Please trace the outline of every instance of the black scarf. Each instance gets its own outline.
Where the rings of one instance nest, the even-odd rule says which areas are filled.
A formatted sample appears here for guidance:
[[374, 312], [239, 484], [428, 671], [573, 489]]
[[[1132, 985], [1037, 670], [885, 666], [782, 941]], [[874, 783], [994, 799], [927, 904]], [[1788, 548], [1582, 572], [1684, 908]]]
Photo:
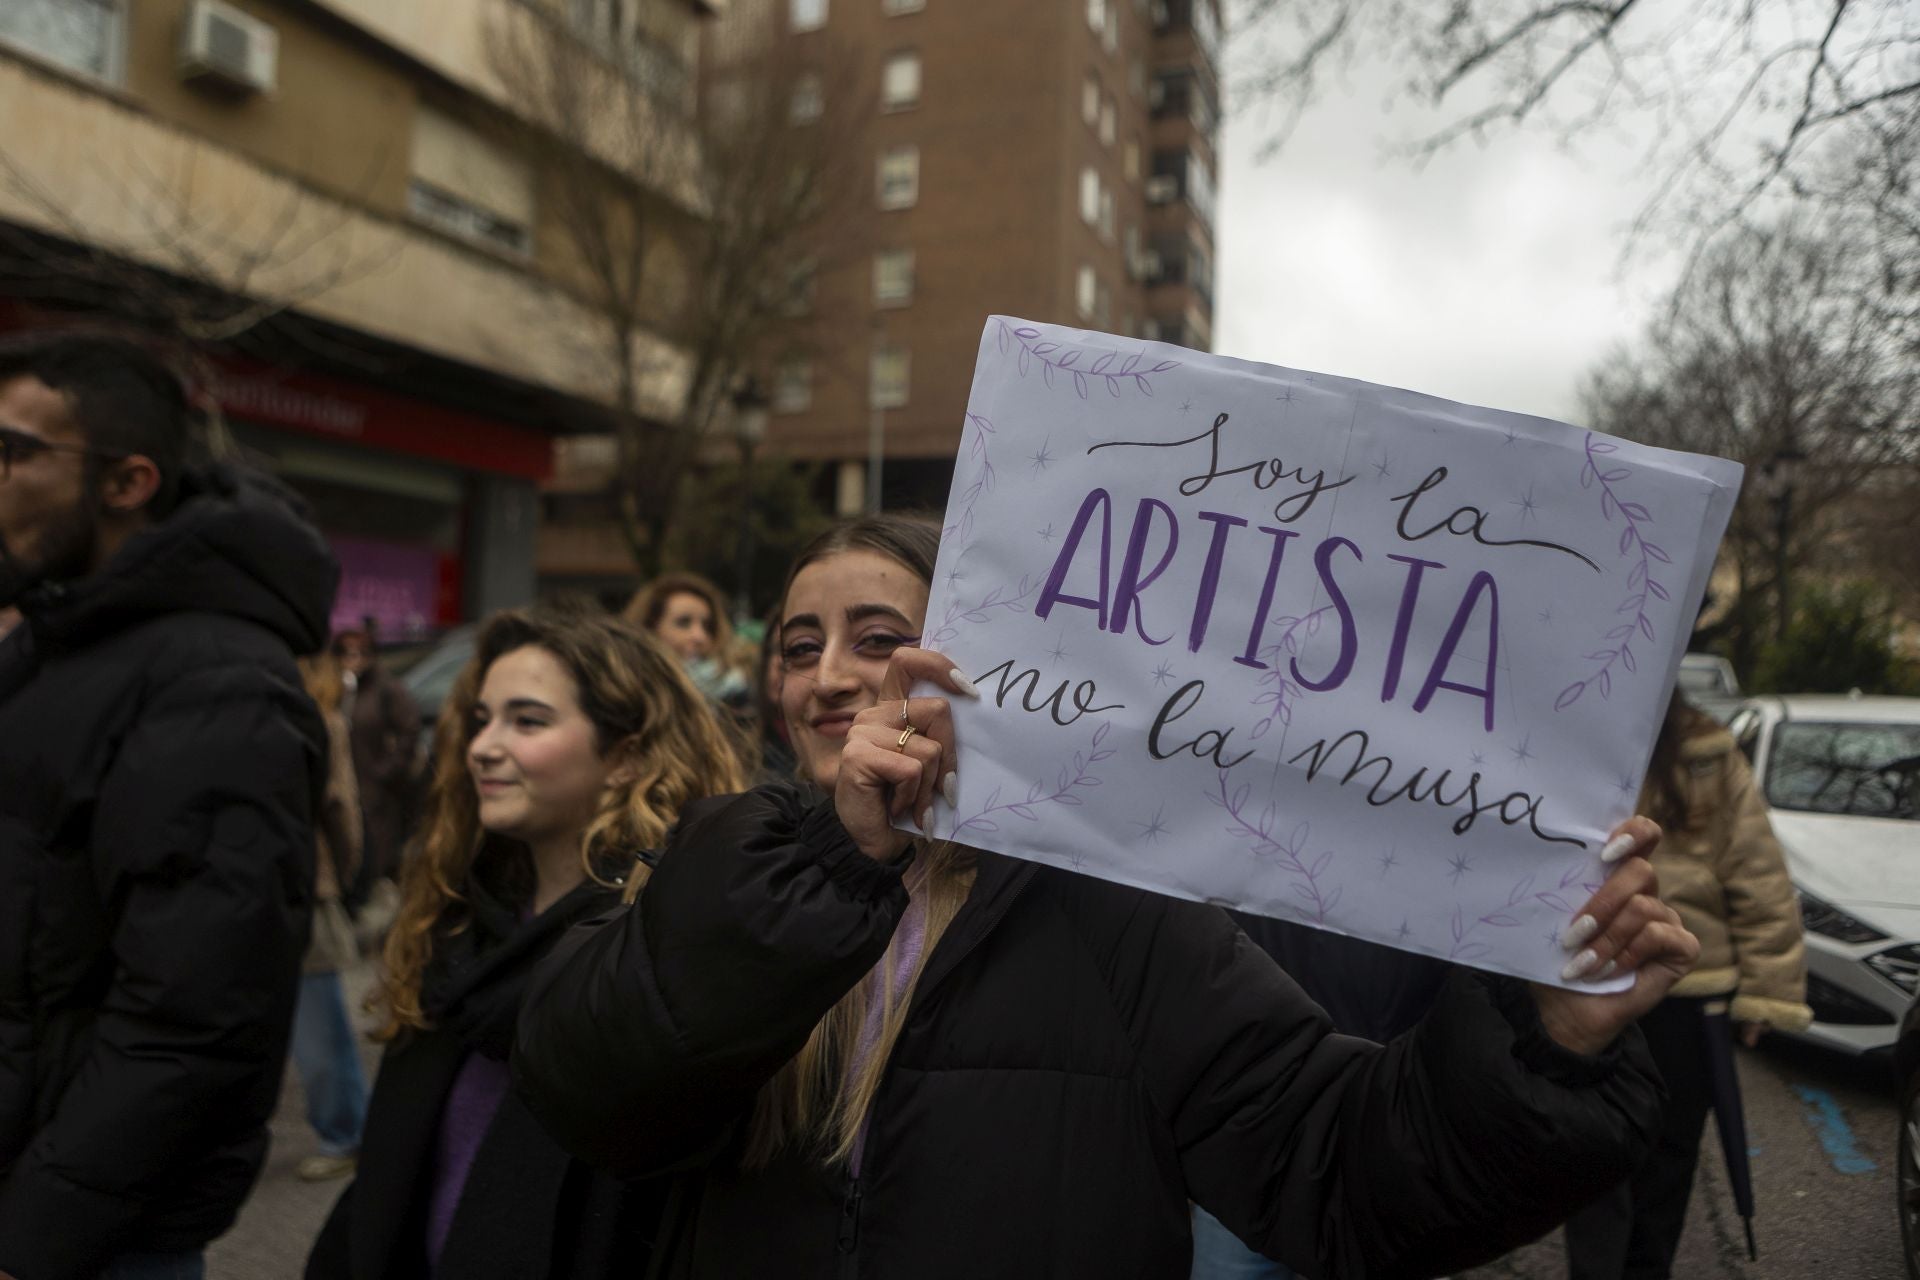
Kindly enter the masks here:
[[431, 1022], [455, 1034], [470, 1049], [504, 1062], [509, 1056], [524, 987], [532, 969], [561, 932], [580, 920], [618, 905], [619, 890], [587, 880], [535, 917], [522, 920], [521, 911], [490, 889], [482, 876], [470, 876], [464, 888], [469, 911], [463, 927], [439, 932], [422, 981], [421, 1009]]

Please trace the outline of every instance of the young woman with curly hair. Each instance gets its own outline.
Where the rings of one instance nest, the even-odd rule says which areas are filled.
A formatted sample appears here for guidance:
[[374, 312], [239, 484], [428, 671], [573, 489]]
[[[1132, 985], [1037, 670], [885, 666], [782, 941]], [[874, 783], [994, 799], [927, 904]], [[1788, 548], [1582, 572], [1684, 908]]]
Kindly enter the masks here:
[[743, 787], [743, 771], [713, 710], [661, 645], [614, 618], [532, 611], [502, 613], [488, 622], [438, 721], [432, 790], [419, 850], [408, 862], [377, 999], [386, 1049], [362, 1139], [358, 1177], [338, 1202], [308, 1261], [308, 1277], [368, 1280], [434, 1274], [463, 1278], [598, 1275], [616, 1258], [626, 1265], [650, 1233], [658, 1203], [569, 1159], [509, 1091], [507, 1057], [526, 977], [569, 924], [635, 898], [649, 873], [638, 852], [658, 847], [684, 804]]

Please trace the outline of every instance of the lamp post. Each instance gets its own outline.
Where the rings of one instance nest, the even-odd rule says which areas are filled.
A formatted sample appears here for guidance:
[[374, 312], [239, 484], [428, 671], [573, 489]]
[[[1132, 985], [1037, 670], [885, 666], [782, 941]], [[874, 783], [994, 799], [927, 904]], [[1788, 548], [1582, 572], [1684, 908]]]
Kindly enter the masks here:
[[741, 454], [741, 501], [736, 582], [736, 612], [743, 621], [752, 616], [752, 568], [754, 551], [752, 514], [753, 494], [753, 458], [755, 447], [765, 438], [768, 422], [769, 401], [754, 377], [747, 375], [740, 380], [732, 395], [734, 435]]
[[1775, 579], [1776, 599], [1775, 642], [1783, 641], [1790, 624], [1792, 608], [1788, 550], [1795, 482], [1806, 455], [1788, 441], [1763, 464], [1763, 471], [1773, 492], [1775, 548]]

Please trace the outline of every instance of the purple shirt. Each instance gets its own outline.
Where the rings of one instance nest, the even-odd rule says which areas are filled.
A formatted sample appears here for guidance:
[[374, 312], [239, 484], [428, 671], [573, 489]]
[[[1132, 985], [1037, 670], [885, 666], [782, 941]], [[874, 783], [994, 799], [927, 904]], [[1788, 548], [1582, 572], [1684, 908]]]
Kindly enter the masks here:
[[448, 1094], [436, 1135], [433, 1170], [427, 1218], [427, 1252], [430, 1266], [437, 1270], [464, 1187], [480, 1145], [510, 1085], [509, 1064], [473, 1051], [467, 1055]]
[[[912, 896], [896, 930], [891, 969], [883, 977], [895, 1000], [900, 998], [923, 953], [926, 938], [927, 912], [924, 897]], [[856, 1078], [875, 1049], [883, 1021], [883, 1001], [876, 997], [869, 1005], [856, 1049], [850, 1062], [846, 1078], [849, 1085]], [[871, 1117], [870, 1113], [862, 1123], [850, 1161], [850, 1172], [856, 1180], [861, 1174], [864, 1146]]]

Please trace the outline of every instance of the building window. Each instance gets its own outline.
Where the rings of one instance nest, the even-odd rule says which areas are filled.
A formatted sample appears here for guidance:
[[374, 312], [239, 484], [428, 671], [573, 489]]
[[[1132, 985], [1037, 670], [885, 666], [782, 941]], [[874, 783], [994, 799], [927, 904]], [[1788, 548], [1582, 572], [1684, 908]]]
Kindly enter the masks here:
[[870, 408], [893, 409], [906, 406], [909, 401], [910, 356], [906, 349], [897, 347], [880, 347], [873, 353], [871, 365]]
[[1185, 190], [1188, 201], [1199, 215], [1211, 225], [1214, 215], [1214, 196], [1210, 168], [1197, 152], [1190, 152], [1188, 157]]
[[783, 310], [786, 315], [793, 317], [804, 316], [812, 311], [814, 303], [818, 270], [817, 261], [811, 257], [794, 264], [788, 274], [786, 294]]
[[1100, 110], [1101, 96], [1101, 88], [1097, 77], [1089, 72], [1083, 84], [1082, 110], [1083, 120], [1090, 127], [1097, 125]]
[[918, 146], [907, 145], [889, 148], [879, 156], [877, 182], [877, 198], [879, 207], [884, 210], [897, 210], [912, 207], [917, 201], [919, 170]]
[[792, 357], [781, 362], [776, 371], [771, 405], [775, 411], [785, 413], [805, 412], [811, 406], [812, 372], [810, 359]]
[[1099, 217], [1101, 197], [1101, 183], [1097, 171], [1090, 166], [1083, 168], [1080, 179], [1079, 198], [1080, 215], [1083, 221], [1090, 225], [1097, 223]]
[[874, 303], [879, 306], [901, 306], [911, 301], [914, 290], [914, 251], [910, 249], [882, 251], [875, 256], [873, 278]]
[[1076, 283], [1076, 307], [1080, 316], [1085, 319], [1093, 319], [1097, 304], [1098, 282], [1094, 267], [1088, 264], [1082, 264], [1078, 271]]
[[883, 7], [883, 12], [890, 16], [894, 16], [922, 11], [925, 6], [925, 0], [884, 0]]
[[0, 40], [44, 59], [110, 83], [119, 83], [123, 72], [126, 15], [123, 0], [8, 0], [0, 6]]
[[800, 32], [816, 30], [825, 26], [828, 18], [828, 0], [790, 0], [790, 24], [793, 31]]
[[1103, 32], [1108, 20], [1108, 5], [1107, 0], [1087, 0], [1086, 9], [1087, 22], [1090, 29], [1096, 33]]
[[805, 72], [797, 77], [792, 90], [789, 107], [789, 120], [796, 125], [810, 123], [820, 119], [824, 111], [824, 86], [821, 76], [815, 72]]
[[1117, 2], [1107, 4], [1104, 23], [1101, 32], [1103, 48], [1110, 55], [1117, 53], [1119, 33], [1119, 6]]
[[530, 253], [533, 218], [533, 181], [530, 166], [521, 158], [452, 117], [423, 105], [413, 116], [408, 210], [415, 219], [457, 236], [521, 255]]
[[641, 0], [569, 0], [568, 11], [573, 30], [591, 47], [622, 68], [654, 97], [680, 111], [691, 109], [692, 78], [688, 61], [697, 51], [698, 34], [692, 12], [681, 7], [649, 4]]
[[883, 75], [882, 104], [883, 110], [899, 110], [911, 107], [917, 103], [921, 88], [921, 62], [918, 53], [909, 51], [892, 54], [886, 61]]
[[1115, 203], [1112, 191], [1103, 185], [1099, 191], [1098, 202], [1098, 228], [1103, 238], [1111, 244], [1115, 233]]
[[1103, 99], [1099, 120], [1099, 134], [1102, 144], [1110, 147], [1114, 144], [1116, 136], [1116, 112], [1115, 105], [1111, 97], [1107, 97]]
[[1126, 179], [1130, 182], [1136, 182], [1140, 179], [1141, 157], [1141, 149], [1137, 140], [1129, 140], [1125, 146], [1123, 156], [1123, 166]]

